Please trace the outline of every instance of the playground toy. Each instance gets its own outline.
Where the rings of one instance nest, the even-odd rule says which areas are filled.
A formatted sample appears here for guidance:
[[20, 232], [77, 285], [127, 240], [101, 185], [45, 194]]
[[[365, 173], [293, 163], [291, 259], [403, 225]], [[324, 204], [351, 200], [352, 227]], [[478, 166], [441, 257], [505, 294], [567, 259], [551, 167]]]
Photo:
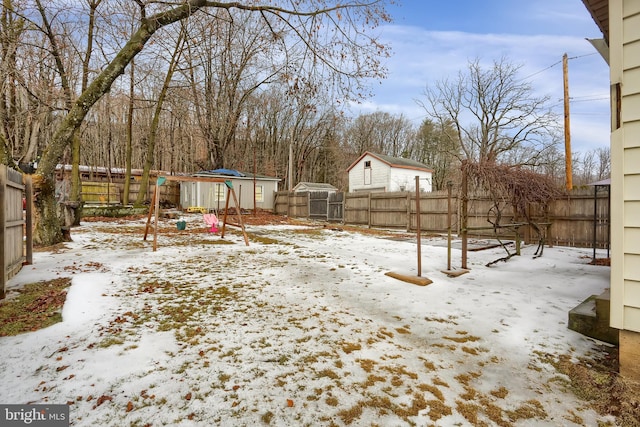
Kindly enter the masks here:
[[191, 206], [187, 208], [187, 212], [190, 213], [194, 213], [198, 212], [204, 214], [208, 212], [208, 209], [204, 207], [198, 206]]
[[[231, 181], [220, 178], [190, 177], [171, 176], [157, 176], [156, 185], [148, 215], [143, 240], [146, 241], [151, 225], [151, 217], [155, 212], [155, 222], [153, 228], [154, 237], [153, 244], [153, 251], [157, 251], [157, 238], [159, 219], [160, 206], [159, 202], [160, 188], [166, 181], [191, 182], [217, 182], [224, 183], [227, 188], [227, 194], [224, 215], [222, 222], [221, 238], [224, 238], [227, 225], [239, 227], [241, 229], [244, 239], [246, 245], [249, 246], [249, 242], [242, 219], [240, 206], [234, 189]], [[229, 205], [231, 198], [234, 201], [238, 222], [234, 224], [228, 220]]]
[[203, 219], [205, 223], [209, 228], [210, 226], [209, 232], [213, 233], [217, 233], [218, 232], [218, 228], [217, 227], [219, 222], [217, 216], [213, 213], [206, 213], [204, 214], [203, 215]]

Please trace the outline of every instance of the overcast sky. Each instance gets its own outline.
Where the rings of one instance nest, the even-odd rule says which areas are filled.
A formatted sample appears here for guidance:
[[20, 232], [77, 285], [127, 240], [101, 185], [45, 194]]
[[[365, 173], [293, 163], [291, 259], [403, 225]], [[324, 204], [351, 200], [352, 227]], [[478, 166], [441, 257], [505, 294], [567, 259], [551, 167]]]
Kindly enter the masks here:
[[425, 117], [425, 112], [414, 100], [422, 99], [425, 87], [447, 77], [452, 78], [467, 67], [468, 61], [478, 58], [485, 64], [504, 57], [513, 64], [522, 66], [520, 73], [523, 79], [527, 79], [539, 94], [551, 96], [553, 106], [561, 115], [563, 107], [562, 55], [567, 52], [569, 59], [569, 82], [572, 148], [580, 152], [609, 145], [609, 80], [608, 65], [585, 38], [601, 38], [602, 34], [580, 0], [537, 0], [533, 3], [508, 0], [457, 0], [453, 2], [442, 2], [418, 0], [398, 0], [398, 6], [388, 7], [395, 21], [381, 28], [381, 37], [393, 50], [392, 57], [386, 62], [390, 76], [380, 84], [374, 84], [374, 97], [355, 109], [362, 113], [382, 111], [403, 115], [418, 125]]

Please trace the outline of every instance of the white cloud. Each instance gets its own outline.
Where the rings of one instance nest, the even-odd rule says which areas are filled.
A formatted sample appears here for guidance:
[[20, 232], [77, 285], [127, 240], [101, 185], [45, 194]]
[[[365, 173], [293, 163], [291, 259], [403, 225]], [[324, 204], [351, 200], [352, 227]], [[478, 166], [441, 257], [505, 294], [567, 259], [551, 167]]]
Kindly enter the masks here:
[[385, 111], [396, 114], [402, 114], [418, 123], [424, 116], [424, 111], [416, 105], [415, 98], [422, 98], [426, 86], [446, 78], [455, 78], [458, 72], [466, 69], [469, 61], [478, 58], [486, 64], [504, 57], [514, 64], [523, 66], [520, 71], [523, 78], [527, 78], [537, 94], [550, 96], [558, 112], [562, 112], [563, 87], [562, 57], [565, 52], [569, 57], [569, 94], [576, 102], [576, 111], [580, 113], [571, 124], [576, 147], [590, 147], [608, 144], [609, 126], [609, 102], [603, 98], [608, 96], [609, 78], [607, 65], [584, 38], [569, 36], [537, 35], [532, 36], [494, 33], [479, 34], [456, 31], [430, 31], [414, 26], [388, 25], [383, 28], [382, 37], [393, 48], [393, 55], [386, 64], [389, 70], [389, 78], [373, 87], [375, 97], [353, 108], [354, 113], [366, 113], [374, 111]]

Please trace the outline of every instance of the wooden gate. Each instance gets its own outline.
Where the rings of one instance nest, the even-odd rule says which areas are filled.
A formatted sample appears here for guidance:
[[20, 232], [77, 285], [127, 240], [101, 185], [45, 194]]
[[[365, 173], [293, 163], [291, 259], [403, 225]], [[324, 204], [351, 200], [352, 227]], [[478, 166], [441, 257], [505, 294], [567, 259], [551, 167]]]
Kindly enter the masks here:
[[328, 199], [328, 214], [327, 221], [342, 222], [343, 220], [343, 208], [344, 192], [334, 192], [329, 194]]
[[[23, 174], [0, 164], [0, 221], [0, 243], [2, 247], [0, 254], [0, 268], [2, 269], [0, 277], [0, 298], [4, 298], [6, 285], [9, 279], [19, 272], [24, 262], [31, 263], [32, 252], [31, 233], [31, 211], [30, 207], [32, 196], [30, 176], [26, 176], [26, 186], [23, 182]], [[23, 197], [26, 197], [26, 206], [23, 206]], [[23, 207], [26, 207], [26, 217], [23, 213]], [[25, 239], [25, 231], [27, 231], [27, 238]], [[25, 253], [25, 242], [26, 240], [26, 256]]]

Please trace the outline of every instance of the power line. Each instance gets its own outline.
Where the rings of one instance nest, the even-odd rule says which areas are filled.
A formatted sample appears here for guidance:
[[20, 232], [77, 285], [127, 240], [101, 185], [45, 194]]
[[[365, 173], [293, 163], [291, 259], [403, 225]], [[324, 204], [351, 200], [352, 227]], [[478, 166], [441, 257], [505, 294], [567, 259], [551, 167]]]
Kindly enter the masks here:
[[568, 58], [568, 60], [577, 59], [594, 55], [595, 55], [599, 52], [592, 52], [594, 53], [587, 54], [571, 57]]
[[575, 99], [571, 97], [570, 100], [571, 103], [578, 103], [595, 101], [604, 100], [608, 100], [609, 98], [608, 96], [604, 96], [602, 97], [595, 97], [583, 99]]
[[522, 80], [526, 80], [543, 72], [561, 63], [562, 61], [561, 59], [553, 64], [539, 71], [521, 79]]
[[[558, 61], [541, 70], [523, 78], [520, 80], [526, 80], [552, 68], [561, 63], [562, 63], [562, 59]], [[570, 57], [566, 59], [570, 60], [577, 59], [590, 56], [597, 54], [597, 52], [593, 52], [595, 53], [592, 53], [581, 55]]]
[[569, 98], [571, 99], [575, 99], [592, 98], [602, 99], [603, 98], [609, 98], [609, 94], [607, 93], [595, 93], [593, 94], [577, 96], [573, 96]]

